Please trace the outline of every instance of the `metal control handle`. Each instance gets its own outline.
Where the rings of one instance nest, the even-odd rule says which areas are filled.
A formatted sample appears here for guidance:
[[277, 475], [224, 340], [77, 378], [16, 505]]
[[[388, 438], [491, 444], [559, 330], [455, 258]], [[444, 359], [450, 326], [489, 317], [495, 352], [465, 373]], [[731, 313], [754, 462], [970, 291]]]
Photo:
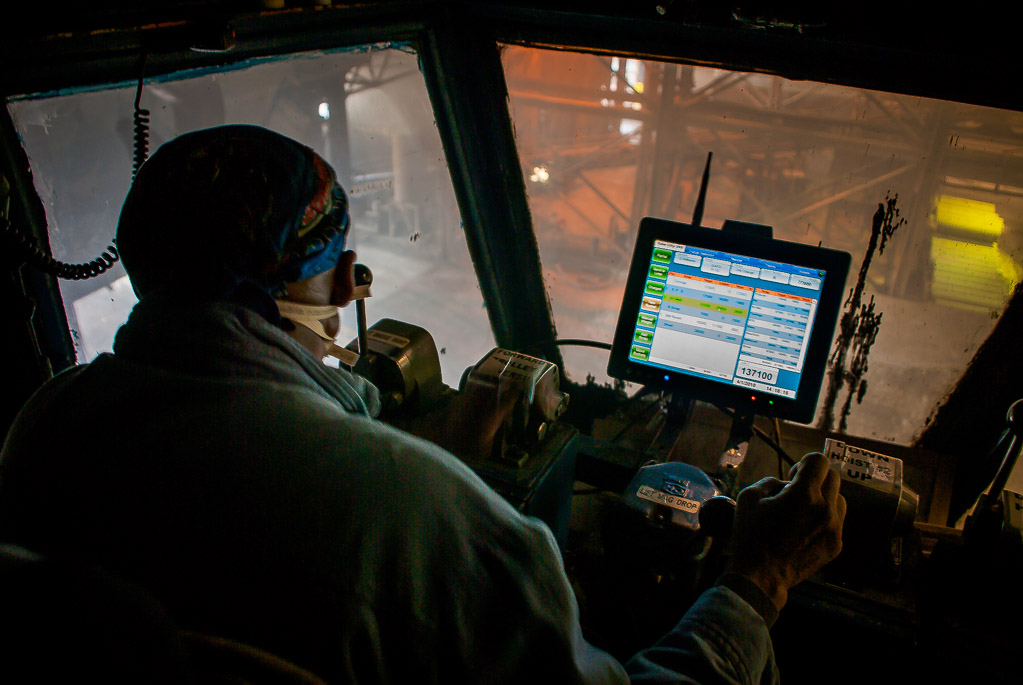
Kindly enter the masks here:
[[369, 348], [365, 304], [365, 299], [370, 296], [370, 288], [373, 278], [371, 270], [363, 264], [357, 263], [354, 267], [354, 275], [355, 289], [353, 296], [356, 305], [358, 350], [360, 355], [366, 354]]

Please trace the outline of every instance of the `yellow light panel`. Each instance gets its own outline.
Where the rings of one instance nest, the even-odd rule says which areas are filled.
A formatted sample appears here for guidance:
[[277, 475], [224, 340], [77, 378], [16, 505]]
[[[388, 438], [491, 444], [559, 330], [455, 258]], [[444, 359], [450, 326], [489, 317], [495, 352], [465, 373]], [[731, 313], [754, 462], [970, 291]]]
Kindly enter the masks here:
[[998, 238], [1004, 229], [1004, 220], [996, 213], [994, 204], [953, 196], [943, 195], [938, 198], [936, 210], [936, 217], [938, 224], [991, 238]]

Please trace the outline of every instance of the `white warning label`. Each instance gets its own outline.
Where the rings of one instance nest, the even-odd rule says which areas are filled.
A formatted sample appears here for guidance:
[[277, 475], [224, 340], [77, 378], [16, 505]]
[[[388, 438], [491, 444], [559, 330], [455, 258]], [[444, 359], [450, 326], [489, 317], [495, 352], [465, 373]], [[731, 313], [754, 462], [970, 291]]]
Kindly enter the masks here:
[[825, 454], [844, 479], [860, 482], [872, 488], [892, 492], [900, 492], [902, 485], [902, 463], [900, 459], [852, 446], [838, 440], [826, 439], [825, 444]]
[[700, 503], [695, 501], [689, 500], [679, 496], [669, 494], [653, 488], [649, 486], [640, 486], [637, 495], [643, 499], [668, 506], [684, 512], [693, 513], [697, 513], [700, 507]]

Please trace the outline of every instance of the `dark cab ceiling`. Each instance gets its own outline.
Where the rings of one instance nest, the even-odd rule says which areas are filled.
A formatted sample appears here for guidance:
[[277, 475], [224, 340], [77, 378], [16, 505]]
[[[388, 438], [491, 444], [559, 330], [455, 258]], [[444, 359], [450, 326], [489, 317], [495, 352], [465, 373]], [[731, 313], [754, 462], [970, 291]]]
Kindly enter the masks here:
[[6, 94], [35, 92], [117, 78], [120, 62], [142, 49], [165, 57], [166, 70], [184, 63], [225, 62], [224, 55], [196, 55], [190, 46], [217, 47], [226, 26], [235, 33], [230, 60], [252, 55], [328, 46], [346, 37], [367, 38], [385, 28], [391, 33], [411, 32], [435, 19], [444, 19], [510, 42], [623, 51], [649, 57], [672, 58], [816, 80], [1019, 110], [1023, 99], [1016, 85], [1023, 80], [1013, 38], [1015, 29], [998, 7], [938, 9], [937, 5], [874, 0], [845, 4], [759, 1], [730, 4], [691, 0], [646, 0], [639, 2], [472, 2], [404, 0], [318, 4], [310, 0], [283, 0], [283, 9], [267, 9], [261, 0], [68, 2], [61, 0], [9, 9], [2, 28], [3, 89]]

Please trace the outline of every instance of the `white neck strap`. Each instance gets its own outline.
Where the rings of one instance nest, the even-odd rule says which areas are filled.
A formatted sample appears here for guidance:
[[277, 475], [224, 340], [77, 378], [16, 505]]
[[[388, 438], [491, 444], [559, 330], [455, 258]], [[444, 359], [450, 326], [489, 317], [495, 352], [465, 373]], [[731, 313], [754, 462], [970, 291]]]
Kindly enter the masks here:
[[338, 307], [330, 305], [311, 305], [282, 300], [275, 300], [282, 317], [287, 319], [310, 330], [325, 341], [333, 342], [335, 338], [327, 333], [322, 321], [338, 314]]

